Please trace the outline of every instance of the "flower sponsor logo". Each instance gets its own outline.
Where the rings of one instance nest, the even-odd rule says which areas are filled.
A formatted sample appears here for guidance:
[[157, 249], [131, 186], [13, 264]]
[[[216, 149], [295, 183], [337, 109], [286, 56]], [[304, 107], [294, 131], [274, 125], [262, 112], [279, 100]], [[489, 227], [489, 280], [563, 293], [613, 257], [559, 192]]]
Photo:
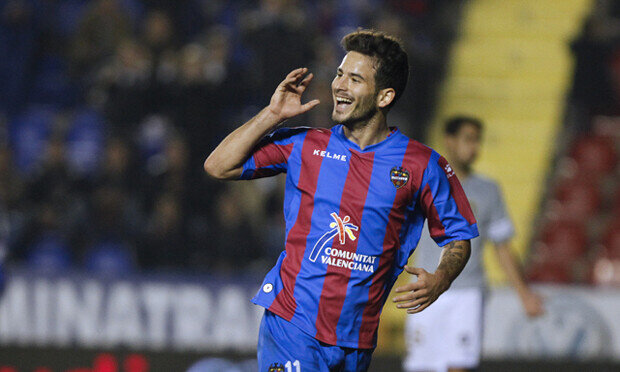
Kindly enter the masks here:
[[335, 213], [330, 214], [334, 221], [329, 224], [330, 230], [323, 234], [313, 247], [309, 258], [311, 262], [316, 262], [319, 256], [321, 257], [321, 263], [333, 266], [354, 270], [370, 272], [374, 272], [374, 265], [377, 257], [349, 251], [345, 249], [327, 246], [330, 241], [334, 245], [338, 244], [342, 246], [346, 243], [347, 238], [352, 241], [357, 240], [354, 232], [359, 230], [359, 227], [351, 223], [349, 215], [341, 218]]

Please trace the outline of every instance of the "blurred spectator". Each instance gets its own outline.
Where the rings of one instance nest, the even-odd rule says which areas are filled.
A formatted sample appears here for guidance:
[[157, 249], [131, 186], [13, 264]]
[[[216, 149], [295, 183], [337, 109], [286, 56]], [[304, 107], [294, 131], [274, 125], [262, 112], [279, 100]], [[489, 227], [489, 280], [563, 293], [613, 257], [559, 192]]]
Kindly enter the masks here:
[[211, 234], [210, 245], [209, 249], [215, 258], [214, 269], [218, 271], [232, 271], [236, 267], [248, 267], [253, 261], [262, 256], [262, 245], [254, 229], [256, 223], [251, 223], [247, 215], [243, 213], [239, 200], [233, 192], [225, 192], [220, 194], [215, 204], [216, 218]]
[[134, 157], [129, 144], [123, 137], [111, 137], [107, 142], [104, 152], [101, 170], [93, 183], [97, 185], [106, 185], [120, 188], [134, 196], [137, 192], [139, 178], [137, 171]]
[[48, 202], [38, 205], [34, 218], [26, 228], [22, 238], [21, 246], [24, 247], [23, 251], [13, 252], [18, 257], [24, 258], [30, 268], [44, 272], [60, 272], [68, 269], [73, 266], [73, 255], [67, 241], [66, 233], [62, 228], [60, 222], [62, 219], [58, 207]]
[[175, 196], [171, 194], [162, 194], [156, 201], [152, 213], [148, 219], [144, 238], [139, 251], [139, 260], [143, 266], [164, 269], [172, 269], [185, 266], [187, 265], [188, 253], [187, 235], [185, 231], [185, 223], [181, 204]]
[[95, 187], [90, 196], [86, 209], [71, 229], [71, 242], [78, 255], [82, 258], [86, 250], [103, 242], [137, 242], [144, 227], [144, 217], [138, 202], [118, 186], [102, 184]]
[[23, 201], [24, 184], [22, 180], [14, 169], [10, 152], [6, 144], [0, 144], [0, 209], [5, 212], [18, 209]]
[[71, 54], [74, 74], [80, 76], [86, 74], [86, 76], [106, 58], [110, 57], [120, 42], [131, 34], [132, 26], [131, 21], [121, 7], [119, 0], [95, 0], [90, 5], [79, 25], [73, 43]]
[[81, 178], [89, 177], [94, 175], [98, 172], [104, 148], [104, 140], [106, 127], [100, 114], [95, 110], [83, 108], [75, 111], [69, 120], [66, 136], [67, 149], [66, 160], [71, 171]]
[[30, 180], [28, 190], [28, 200], [35, 203], [46, 202], [50, 202], [58, 205], [68, 203], [74, 189], [74, 176], [70, 171], [66, 162], [66, 145], [60, 134], [55, 134], [48, 143], [43, 157], [36, 170], [33, 174]]
[[247, 93], [247, 88], [244, 84], [244, 74], [242, 70], [231, 62], [231, 35], [229, 30], [222, 26], [212, 26], [197, 42], [188, 44], [181, 50], [179, 64], [179, 74], [177, 83], [178, 91], [175, 108], [177, 123], [188, 133], [193, 133], [189, 138], [189, 143], [193, 158], [204, 158], [207, 154], [209, 149], [219, 141], [236, 123], [227, 118], [232, 114], [237, 114], [242, 106]]
[[[573, 85], [571, 96], [575, 103], [582, 109], [590, 108], [595, 112], [604, 112], [609, 110], [613, 105], [613, 95], [610, 72], [605, 67], [611, 53], [611, 40], [607, 37], [603, 24], [599, 23], [595, 18], [591, 16], [585, 21], [581, 36], [573, 42], [571, 46], [572, 50], [575, 55], [576, 63]], [[583, 114], [591, 114], [587, 112]]]
[[150, 157], [147, 166], [147, 172], [145, 183], [141, 190], [143, 195], [145, 205], [150, 209], [151, 203], [155, 202], [160, 195], [167, 194], [179, 201], [184, 203], [183, 206], [192, 207], [190, 198], [191, 194], [190, 188], [194, 186], [190, 179], [188, 159], [189, 153], [185, 140], [179, 136], [170, 136], [166, 141], [162, 148], [162, 152]]
[[24, 216], [19, 207], [22, 202], [23, 186], [21, 180], [14, 170], [11, 161], [11, 154], [4, 143], [0, 147], [0, 298], [2, 294], [4, 283], [4, 264], [7, 258], [11, 255], [10, 248], [15, 245], [15, 241], [23, 228], [24, 220]]
[[145, 93], [148, 112], [158, 111], [166, 114], [170, 114], [172, 109], [170, 104], [173, 98], [171, 93], [176, 73], [176, 54], [177, 44], [174, 26], [168, 14], [160, 10], [152, 10], [147, 15], [142, 26], [142, 30], [141, 41], [149, 51], [151, 58], [151, 68], [148, 88]]
[[253, 55], [252, 64], [253, 71], [261, 71], [253, 76], [256, 80], [254, 83], [255, 101], [261, 104], [268, 101], [272, 93], [271, 86], [278, 83], [292, 68], [306, 66], [312, 59], [312, 52], [311, 47], [313, 30], [306, 21], [306, 17], [298, 1], [290, 0], [261, 0], [258, 8], [246, 13], [242, 19], [240, 26], [244, 36], [245, 43]]
[[102, 169], [97, 178], [93, 178], [92, 185], [94, 185], [93, 192], [100, 188], [115, 190], [119, 190], [122, 195], [124, 214], [124, 223], [128, 227], [128, 231], [135, 237], [139, 235], [139, 231], [143, 228], [144, 212], [144, 207], [141, 198], [142, 189], [141, 180], [133, 150], [127, 141], [118, 137], [113, 137], [108, 140], [106, 146]]
[[56, 111], [44, 107], [36, 106], [31, 108], [19, 115], [8, 121], [8, 143], [11, 148], [13, 160], [17, 171], [22, 175], [27, 176], [35, 170], [44, 155], [47, 142], [50, 138], [56, 115]]
[[24, 0], [10, 0], [3, 2], [0, 6], [0, 56], [0, 82], [0, 111], [6, 111], [13, 114], [22, 108], [27, 98], [27, 92], [30, 75], [35, 61], [37, 30], [31, 3]]
[[575, 71], [570, 96], [572, 101], [569, 110], [576, 115], [574, 122], [579, 123], [577, 129], [586, 129], [589, 124], [589, 116], [596, 114], [620, 114], [620, 71], [616, 62], [620, 45], [620, 7], [617, 2], [606, 0], [597, 0], [590, 16], [584, 21], [582, 32], [570, 45], [575, 58]]
[[100, 104], [104, 106], [104, 111], [116, 133], [125, 135], [147, 114], [147, 103], [144, 96], [147, 90], [152, 68], [152, 60], [147, 48], [133, 39], [123, 39], [117, 47], [115, 53], [99, 71], [96, 78], [97, 85], [93, 87], [92, 95], [102, 98]]

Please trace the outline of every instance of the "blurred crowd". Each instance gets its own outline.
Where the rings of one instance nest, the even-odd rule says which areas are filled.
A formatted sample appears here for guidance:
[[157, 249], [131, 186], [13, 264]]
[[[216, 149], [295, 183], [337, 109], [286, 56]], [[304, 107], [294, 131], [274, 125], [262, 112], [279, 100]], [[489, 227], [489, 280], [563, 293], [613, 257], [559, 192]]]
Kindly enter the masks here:
[[403, 102], [391, 115], [393, 122], [409, 135], [420, 138], [433, 109], [434, 95], [442, 74], [446, 52], [457, 26], [461, 0], [264, 0], [260, 1], [186, 0], [2, 0], [0, 4], [0, 258], [48, 271], [85, 268], [93, 272], [119, 274], [145, 270], [185, 270], [232, 272], [238, 268], [261, 271], [281, 252], [284, 238], [281, 177], [257, 182], [225, 184], [206, 179], [201, 167], [206, 156], [223, 137], [267, 104], [274, 88], [291, 69], [307, 65], [316, 76], [306, 96], [322, 100], [323, 104], [289, 125], [331, 126], [331, 80], [343, 54], [339, 46], [340, 38], [360, 25], [377, 28], [400, 37], [408, 49], [412, 71]]

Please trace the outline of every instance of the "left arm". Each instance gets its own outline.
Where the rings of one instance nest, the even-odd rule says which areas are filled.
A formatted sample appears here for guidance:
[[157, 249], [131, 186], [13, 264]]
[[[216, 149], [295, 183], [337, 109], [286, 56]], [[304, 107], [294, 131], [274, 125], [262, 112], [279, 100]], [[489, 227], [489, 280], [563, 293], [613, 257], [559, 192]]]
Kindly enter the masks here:
[[478, 236], [476, 221], [470, 206], [460, 183], [446, 160], [433, 151], [424, 174], [419, 199], [422, 210], [428, 221], [428, 227], [431, 237], [440, 245], [444, 246], [441, 255], [439, 265], [433, 274], [421, 268], [405, 266], [405, 270], [409, 273], [417, 276], [417, 281], [396, 288], [396, 293], [405, 293], [394, 298], [398, 308], [406, 309], [409, 314], [417, 313], [427, 308], [444, 292], [448, 289], [456, 277], [461, 273], [471, 254], [471, 246], [470, 239]]
[[444, 292], [449, 288], [454, 279], [458, 276], [465, 266], [471, 254], [471, 249], [470, 240], [457, 240], [449, 243], [443, 248], [439, 264], [434, 274], [420, 268], [405, 266], [405, 270], [409, 273], [417, 276], [418, 280], [415, 282], [406, 284], [395, 289], [396, 293], [405, 293], [395, 297], [392, 301], [397, 303], [398, 308], [407, 309], [407, 313], [412, 314], [420, 312], [429, 306]]
[[543, 314], [543, 302], [540, 296], [531, 290], [525, 281], [523, 275], [517, 262], [510, 249], [510, 245], [507, 241], [505, 242], [496, 244], [496, 250], [500, 264], [519, 296], [526, 314], [530, 317], [538, 316]]

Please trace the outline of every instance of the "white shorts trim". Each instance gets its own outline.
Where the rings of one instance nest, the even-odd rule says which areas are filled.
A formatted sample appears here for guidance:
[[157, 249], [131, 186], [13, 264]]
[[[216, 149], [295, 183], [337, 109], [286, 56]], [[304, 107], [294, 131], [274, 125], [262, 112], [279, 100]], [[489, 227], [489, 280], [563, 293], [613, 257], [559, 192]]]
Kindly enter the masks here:
[[449, 367], [458, 368], [474, 368], [479, 365], [481, 350], [483, 298], [483, 289], [475, 288], [454, 288], [445, 292], [428, 308], [417, 314], [407, 315], [405, 327], [405, 337], [407, 353], [403, 363], [404, 370], [409, 372], [426, 371], [447, 371]]

